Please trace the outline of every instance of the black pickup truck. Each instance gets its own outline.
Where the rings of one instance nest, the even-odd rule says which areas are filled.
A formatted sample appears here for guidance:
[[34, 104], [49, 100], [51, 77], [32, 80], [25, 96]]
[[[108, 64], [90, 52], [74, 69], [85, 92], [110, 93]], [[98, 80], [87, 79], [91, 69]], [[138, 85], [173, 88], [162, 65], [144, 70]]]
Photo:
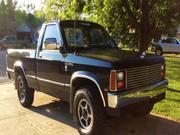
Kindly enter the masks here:
[[42, 27], [38, 41], [36, 50], [20, 49], [9, 49], [7, 53], [7, 73], [9, 77], [15, 80], [15, 87], [17, 90], [19, 100], [23, 107], [29, 107], [32, 105], [34, 96], [34, 90], [36, 90], [50, 95], [68, 102], [70, 105], [70, 111], [73, 115], [74, 120], [80, 133], [80, 134], [87, 135], [97, 134], [102, 127], [102, 123], [107, 115], [112, 116], [122, 116], [123, 112], [144, 116], [150, 113], [155, 103], [165, 98], [165, 91], [167, 88], [168, 82], [165, 78], [165, 61], [163, 57], [152, 54], [149, 54], [120, 50], [112, 38], [108, 34], [104, 28], [98, 24], [90, 22], [74, 20], [63, 20], [45, 24]]

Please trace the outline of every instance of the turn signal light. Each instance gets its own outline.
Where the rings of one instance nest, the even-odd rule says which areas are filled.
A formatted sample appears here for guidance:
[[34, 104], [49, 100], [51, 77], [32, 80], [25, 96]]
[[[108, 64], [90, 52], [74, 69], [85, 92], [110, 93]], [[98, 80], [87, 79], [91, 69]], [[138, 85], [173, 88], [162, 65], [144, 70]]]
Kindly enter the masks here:
[[117, 84], [116, 86], [117, 80], [117, 79], [116, 75], [117, 77], [116, 70], [112, 70], [110, 74], [109, 88], [111, 91], [116, 91], [117, 89]]
[[117, 83], [117, 88], [120, 89], [125, 87], [125, 81], [121, 81]]
[[119, 71], [119, 72], [115, 70], [112, 70], [110, 74], [109, 85], [109, 90], [112, 91], [118, 91], [116, 90], [125, 88], [125, 82], [126, 84], [125, 79], [125, 72], [123, 71]]

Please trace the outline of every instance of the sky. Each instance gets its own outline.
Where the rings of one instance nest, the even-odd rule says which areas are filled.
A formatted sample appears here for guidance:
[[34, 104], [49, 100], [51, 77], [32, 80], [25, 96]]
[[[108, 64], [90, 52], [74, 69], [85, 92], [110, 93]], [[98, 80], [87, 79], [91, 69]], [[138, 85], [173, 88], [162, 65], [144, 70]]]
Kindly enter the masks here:
[[27, 9], [24, 7], [27, 7], [28, 4], [32, 4], [35, 5], [35, 9], [37, 10], [41, 8], [42, 4], [41, 5], [42, 0], [16, 0], [17, 2], [17, 8], [19, 8], [23, 10]]

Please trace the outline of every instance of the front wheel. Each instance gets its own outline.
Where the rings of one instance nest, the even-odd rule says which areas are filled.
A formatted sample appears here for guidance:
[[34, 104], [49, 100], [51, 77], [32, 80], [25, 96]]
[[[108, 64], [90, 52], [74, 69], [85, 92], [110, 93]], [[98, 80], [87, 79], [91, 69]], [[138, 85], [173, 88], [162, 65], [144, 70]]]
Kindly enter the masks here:
[[27, 82], [23, 74], [21, 73], [20, 73], [17, 78], [16, 83], [17, 81], [17, 91], [19, 102], [20, 102], [22, 106], [26, 107], [30, 107], [32, 105], [34, 98], [34, 90], [29, 88], [27, 84]]
[[73, 117], [78, 129], [78, 130], [81, 135], [98, 135], [102, 128], [103, 123], [105, 114], [101, 99], [100, 98], [99, 93], [98, 93], [96, 88], [90, 87], [89, 86], [78, 90], [77, 91], [75, 95], [73, 109]]

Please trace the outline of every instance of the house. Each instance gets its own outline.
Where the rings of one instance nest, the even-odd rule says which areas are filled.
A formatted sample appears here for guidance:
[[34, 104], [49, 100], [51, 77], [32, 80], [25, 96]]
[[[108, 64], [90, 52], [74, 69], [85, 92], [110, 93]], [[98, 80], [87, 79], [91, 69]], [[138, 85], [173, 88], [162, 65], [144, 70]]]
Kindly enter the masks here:
[[31, 30], [29, 26], [25, 24], [20, 25], [18, 28], [17, 26], [16, 33], [17, 39], [23, 40], [26, 39], [31, 39], [32, 35], [31, 37]]

